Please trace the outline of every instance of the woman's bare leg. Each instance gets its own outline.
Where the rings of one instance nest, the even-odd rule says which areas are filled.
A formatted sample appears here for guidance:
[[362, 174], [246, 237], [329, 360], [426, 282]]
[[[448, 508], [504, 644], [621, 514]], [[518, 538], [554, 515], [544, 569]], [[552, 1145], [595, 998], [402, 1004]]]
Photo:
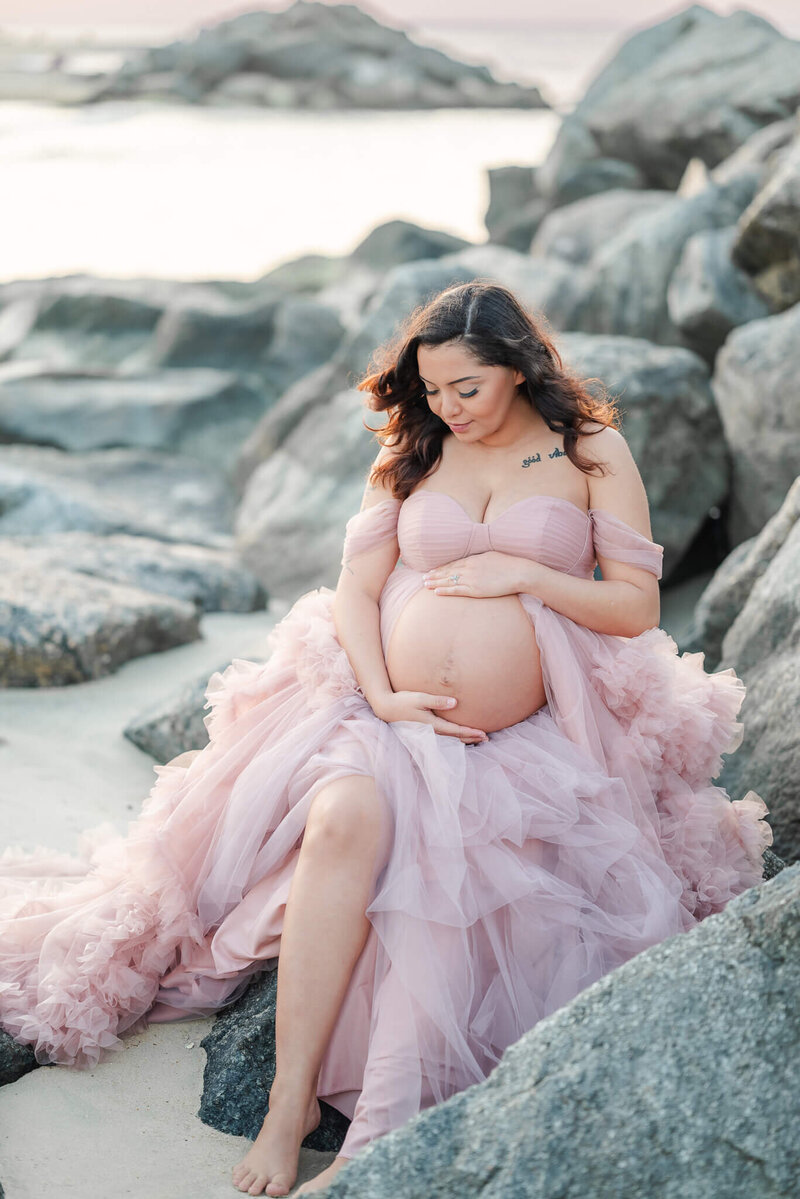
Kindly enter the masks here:
[[270, 1091], [269, 1110], [254, 1145], [233, 1171], [233, 1183], [242, 1193], [285, 1196], [295, 1181], [300, 1143], [319, 1122], [320, 1112], [315, 1093], [320, 1067], [356, 962], [364, 946], [371, 925], [364, 912], [373, 894], [375, 881], [388, 856], [391, 838], [387, 811], [371, 776], [349, 775], [321, 789], [312, 802], [288, 896], [279, 949], [276, 1012], [276, 1075]]

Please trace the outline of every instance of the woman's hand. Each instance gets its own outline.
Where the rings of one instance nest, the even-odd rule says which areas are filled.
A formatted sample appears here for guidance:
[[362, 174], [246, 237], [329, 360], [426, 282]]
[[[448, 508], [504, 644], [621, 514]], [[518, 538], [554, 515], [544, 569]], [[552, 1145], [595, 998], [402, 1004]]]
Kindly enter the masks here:
[[425, 586], [439, 594], [479, 598], [505, 596], [529, 590], [537, 563], [528, 559], [523, 559], [497, 551], [490, 551], [458, 559], [427, 572], [423, 577]]
[[437, 715], [437, 711], [456, 707], [457, 702], [456, 698], [412, 691], [398, 691], [386, 694], [371, 705], [376, 715], [381, 719], [388, 722], [399, 721], [416, 721], [431, 725], [435, 732], [456, 737], [467, 743], [483, 742], [489, 739], [484, 731], [467, 726], [463, 726]]

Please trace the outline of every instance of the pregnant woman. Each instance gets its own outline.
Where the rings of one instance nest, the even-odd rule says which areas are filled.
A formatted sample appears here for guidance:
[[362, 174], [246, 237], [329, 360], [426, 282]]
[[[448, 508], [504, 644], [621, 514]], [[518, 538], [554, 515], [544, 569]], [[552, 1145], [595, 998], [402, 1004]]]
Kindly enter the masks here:
[[732, 669], [707, 674], [701, 654], [684, 654], [658, 625], [662, 546], [652, 541], [645, 490], [611, 404], [566, 370], [550, 338], [507, 288], [485, 281], [450, 287], [413, 313], [361, 388], [387, 417], [361, 511], [348, 522], [340, 583], [302, 596], [271, 635], [272, 653], [265, 665], [237, 659], [207, 684], [209, 745], [163, 765], [140, 816], [123, 836], [87, 836], [83, 859], [11, 849], [0, 860], [0, 1024], [42, 1061], [87, 1066], [121, 1044], [119, 1034], [150, 1022], [208, 1013], [239, 997], [253, 973], [277, 958], [276, 1072], [262, 1132], [233, 1173], [233, 1186], [250, 1194], [287, 1195], [296, 1178], [299, 1146], [320, 1119], [319, 1097], [352, 1118], [339, 1156], [298, 1194], [320, 1189], [368, 1143], [489, 1074], [509, 1044], [597, 979], [645, 948], [691, 927], [762, 877], [762, 852], [772, 839], [763, 801], [753, 790], [736, 803], [711, 781], [742, 738], [743, 684]]

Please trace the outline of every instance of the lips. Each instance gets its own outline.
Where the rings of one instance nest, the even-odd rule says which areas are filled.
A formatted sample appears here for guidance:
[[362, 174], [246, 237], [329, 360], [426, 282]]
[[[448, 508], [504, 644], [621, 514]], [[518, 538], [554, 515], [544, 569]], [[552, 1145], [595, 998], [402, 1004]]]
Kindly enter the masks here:
[[463, 424], [449, 424], [449, 428], [454, 432], [462, 432], [466, 430], [472, 422], [471, 421]]

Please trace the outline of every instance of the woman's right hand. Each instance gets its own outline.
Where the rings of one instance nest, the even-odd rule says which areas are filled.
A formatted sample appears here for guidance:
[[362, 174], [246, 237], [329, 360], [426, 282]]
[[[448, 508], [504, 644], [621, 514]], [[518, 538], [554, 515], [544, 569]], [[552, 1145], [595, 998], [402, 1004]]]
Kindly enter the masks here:
[[487, 734], [483, 731], [469, 726], [462, 726], [437, 714], [439, 710], [452, 709], [457, 705], [457, 700], [452, 697], [434, 695], [422, 692], [410, 691], [399, 691], [386, 694], [372, 705], [374, 713], [381, 719], [388, 722], [401, 721], [417, 721], [431, 725], [437, 733], [456, 737], [466, 743], [476, 743], [488, 740]]

